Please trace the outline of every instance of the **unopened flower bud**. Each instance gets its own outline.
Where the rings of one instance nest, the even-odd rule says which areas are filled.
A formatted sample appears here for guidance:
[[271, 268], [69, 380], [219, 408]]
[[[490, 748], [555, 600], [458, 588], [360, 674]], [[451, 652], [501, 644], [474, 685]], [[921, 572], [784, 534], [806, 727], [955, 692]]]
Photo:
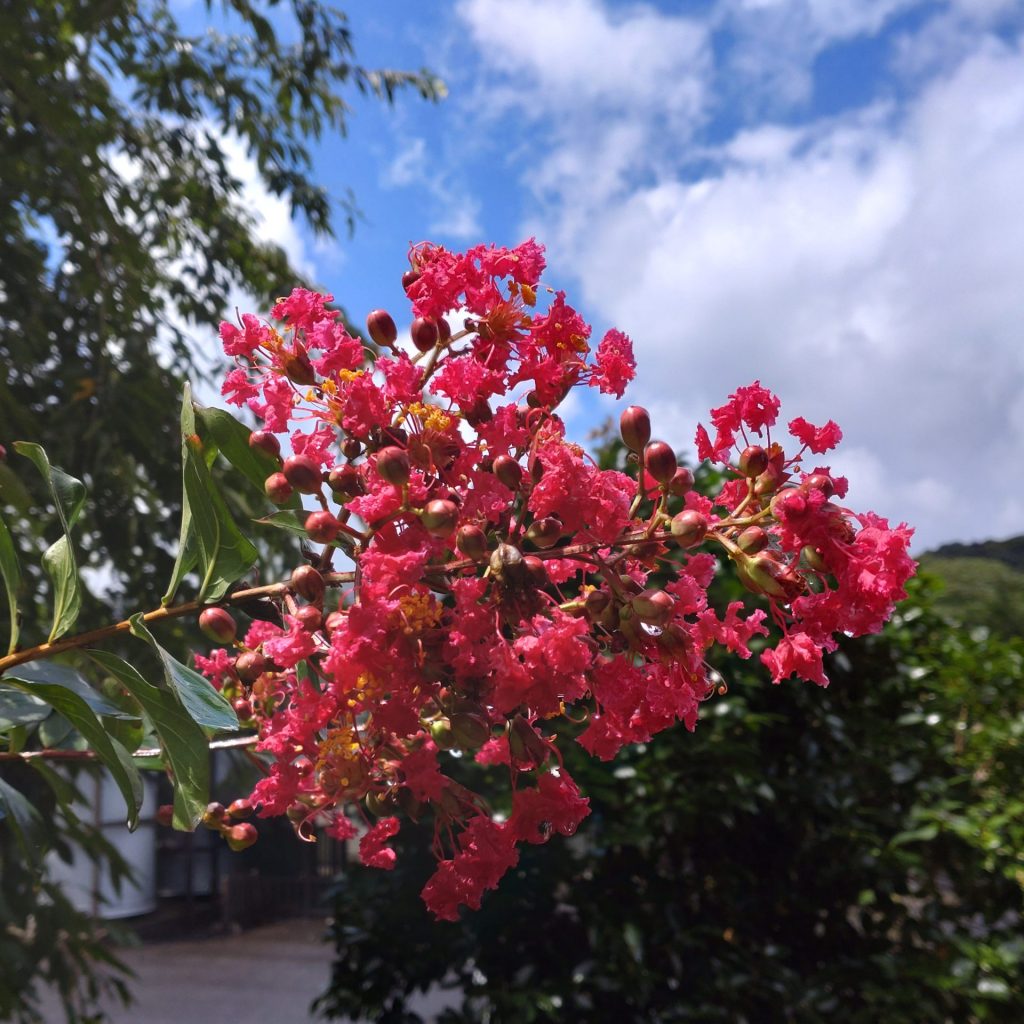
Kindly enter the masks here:
[[768, 452], [761, 446], [753, 445], [746, 448], [741, 452], [738, 465], [740, 473], [749, 478], [758, 477], [766, 470], [769, 464]]
[[493, 417], [493, 412], [487, 400], [483, 398], [477, 398], [467, 407], [462, 410], [465, 421], [471, 426], [475, 427], [490, 421]]
[[394, 446], [390, 446], [381, 449], [378, 453], [375, 466], [378, 473], [387, 483], [400, 487], [408, 483], [410, 476], [410, 463], [408, 453], [402, 449]]
[[251, 685], [255, 680], [267, 670], [267, 659], [261, 654], [254, 651], [245, 651], [236, 658], [234, 665], [235, 671], [241, 681], [247, 685]]
[[249, 799], [245, 798], [241, 798], [232, 802], [227, 809], [227, 813], [229, 817], [239, 820], [244, 820], [252, 816], [254, 809]]
[[383, 310], [378, 309], [370, 312], [367, 317], [367, 330], [374, 343], [381, 347], [390, 348], [397, 339], [397, 328], [393, 319], [390, 314]]
[[445, 499], [436, 499], [427, 503], [420, 518], [424, 527], [431, 536], [442, 538], [450, 537], [455, 531], [458, 521], [458, 508], [453, 501]]
[[200, 822], [207, 828], [216, 828], [223, 822], [227, 815], [227, 811], [223, 804], [216, 802], [212, 802], [207, 805]]
[[365, 493], [365, 487], [361, 476], [357, 468], [351, 465], [340, 465], [332, 468], [328, 475], [328, 485], [335, 494], [340, 494], [346, 497], [352, 497]]
[[505, 486], [513, 491], [518, 490], [522, 480], [523, 473], [522, 468], [516, 460], [507, 455], [499, 455], [493, 460], [492, 471], [497, 479]]
[[316, 375], [308, 355], [303, 351], [296, 352], [286, 352], [281, 355], [282, 366], [288, 378], [294, 383], [300, 386], [306, 386], [314, 384], [316, 380]]
[[272, 502], [279, 505], [287, 503], [293, 494], [293, 489], [284, 474], [280, 472], [276, 472], [267, 477], [264, 486], [265, 493]]
[[283, 471], [285, 478], [292, 487], [301, 493], [308, 494], [318, 493], [321, 489], [322, 481], [322, 473], [319, 464], [309, 456], [301, 454], [288, 457], [284, 462]]
[[250, 448], [261, 451], [276, 459], [280, 457], [281, 448], [279, 440], [273, 433], [263, 430], [255, 430], [250, 433], [248, 440]]
[[237, 698], [230, 703], [240, 723], [248, 722], [252, 718], [253, 710], [251, 703], [247, 698]]
[[347, 437], [341, 444], [341, 451], [345, 459], [352, 460], [358, 457], [362, 449], [361, 443], [355, 437]]
[[459, 528], [456, 537], [456, 546], [463, 555], [474, 560], [481, 560], [486, 556], [488, 547], [485, 533], [479, 526], [472, 524], [467, 524]]
[[620, 418], [620, 434], [627, 448], [636, 453], [643, 451], [651, 436], [651, 423], [649, 413], [645, 408], [633, 405], [624, 410]]
[[243, 822], [231, 827], [227, 832], [226, 837], [229, 848], [235, 852], [240, 852], [252, 846], [258, 840], [258, 833], [254, 825], [249, 822]]
[[784, 475], [782, 471], [774, 465], [770, 463], [765, 471], [760, 474], [755, 480], [754, 492], [756, 496], [761, 497], [769, 496], [775, 493], [784, 481]]
[[671, 521], [671, 532], [677, 543], [682, 547], [687, 548], [699, 545], [705, 538], [708, 527], [708, 521], [704, 515], [692, 509], [678, 513]]
[[296, 609], [293, 616], [302, 626], [305, 631], [312, 633], [319, 629], [323, 621], [323, 617], [321, 611], [313, 604], [302, 606]]
[[411, 269], [402, 274], [401, 282], [403, 289], [407, 291], [421, 276], [420, 270]]
[[683, 497], [693, 489], [694, 485], [694, 477], [692, 471], [688, 468], [679, 466], [669, 482], [667, 490], [671, 494], [678, 497]]
[[754, 593], [789, 602], [793, 600], [806, 590], [806, 581], [791, 567], [780, 562], [771, 553], [763, 552], [752, 557], [736, 556], [737, 574], [741, 582], [746, 588]]
[[542, 588], [548, 584], [549, 579], [546, 567], [543, 560], [534, 555], [526, 555], [523, 559], [523, 566], [526, 571], [527, 577], [532, 584], [538, 588]]
[[736, 542], [740, 549], [749, 554], [755, 554], [765, 549], [770, 544], [770, 538], [766, 531], [756, 525], [746, 528], [739, 536]]
[[674, 451], [667, 443], [659, 441], [649, 443], [644, 450], [644, 465], [651, 476], [661, 484], [667, 485], [675, 475], [678, 465]]
[[438, 324], [429, 318], [418, 317], [412, 323], [410, 331], [413, 344], [420, 352], [427, 352], [434, 348], [439, 339]]
[[522, 569], [523, 555], [515, 546], [503, 542], [499, 544], [491, 555], [489, 563], [490, 569], [493, 575], [500, 579], [509, 574], [518, 574]]
[[157, 823], [165, 827], [172, 827], [174, 810], [171, 804], [159, 805], [156, 815]]
[[429, 730], [431, 738], [440, 750], [450, 750], [456, 745], [455, 740], [452, 734], [451, 723], [447, 718], [441, 718], [434, 721], [430, 724]]
[[327, 510], [313, 511], [305, 520], [305, 530], [310, 539], [316, 543], [327, 544], [333, 542], [341, 531], [341, 525], [337, 517]]
[[593, 590], [588, 593], [584, 600], [584, 609], [588, 618], [596, 622], [601, 620], [612, 603], [612, 598], [606, 591], [598, 590]]
[[237, 625], [233, 617], [225, 609], [218, 607], [211, 607], [203, 610], [200, 614], [198, 621], [201, 631], [210, 639], [218, 643], [227, 644], [233, 642], [237, 634]]
[[654, 626], [660, 626], [665, 624], [671, 615], [674, 605], [673, 599], [666, 592], [653, 589], [647, 589], [632, 599], [631, 605], [636, 616], [644, 622]]
[[533, 522], [527, 530], [525, 534], [526, 539], [539, 548], [544, 549], [550, 548], [561, 538], [563, 531], [563, 525], [559, 520], [553, 517], [544, 517]]
[[835, 491], [835, 485], [831, 477], [823, 473], [815, 473], [810, 476], [800, 485], [807, 490], [819, 490], [823, 492], [827, 498], [832, 496]]
[[437, 326], [439, 340], [443, 343], [447, 342], [451, 337], [451, 329], [447, 320], [443, 318], [437, 318], [435, 322]]
[[291, 574], [290, 583], [292, 590], [307, 601], [316, 602], [320, 600], [324, 594], [325, 586], [322, 574], [313, 566], [307, 564], [296, 567]]
[[802, 558], [811, 569], [817, 572], [828, 572], [828, 567], [820, 551], [812, 545], [808, 545], [802, 548], [801, 554]]

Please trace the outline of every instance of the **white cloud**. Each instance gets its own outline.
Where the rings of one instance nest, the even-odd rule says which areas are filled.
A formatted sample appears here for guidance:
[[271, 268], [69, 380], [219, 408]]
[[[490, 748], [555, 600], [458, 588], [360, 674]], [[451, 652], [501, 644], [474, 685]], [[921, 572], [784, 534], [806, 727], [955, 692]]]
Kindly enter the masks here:
[[[734, 68], [736, 48], [718, 68], [709, 68], [708, 32], [728, 21], [750, 57], [749, 75], [763, 75], [778, 35], [753, 31], [772, 16], [783, 26], [804, 19], [803, 41], [779, 60], [788, 73], [808, 76], [814, 56], [834, 40], [876, 31], [907, 4], [898, 1], [722, 4], [703, 25], [641, 7], [612, 8], [595, 0], [571, 0], [546, 39], [533, 27], [550, 4], [468, 0], [459, 7], [467, 28], [512, 103], [537, 126], [536, 151], [546, 154], [523, 178], [536, 197], [524, 230], [549, 240], [552, 264], [579, 275], [587, 311], [628, 331], [637, 345], [641, 374], [630, 398], [650, 403], [658, 432], [682, 447], [692, 443], [693, 423], [735, 387], [759, 377], [782, 395], [784, 415], [839, 420], [849, 439], [833, 462], [852, 478], [851, 502], [919, 526], [919, 546], [1024, 531], [1024, 484], [1016, 470], [1024, 444], [1024, 348], [1020, 340], [1020, 282], [1024, 274], [1024, 51], [984, 30], [1001, 13], [996, 3], [946, 48], [941, 24], [928, 22], [915, 39], [944, 58], [921, 63], [915, 96], [901, 105], [885, 102], [828, 120], [776, 125], [757, 118], [716, 149], [695, 144], [715, 75]], [[637, 58], [636, 38], [643, 38], [655, 67], [677, 69], [689, 102], [674, 106], [646, 82], [625, 82], [617, 44]], [[670, 141], [663, 132], [670, 119], [678, 131]], [[531, 13], [516, 35], [513, 19]]]

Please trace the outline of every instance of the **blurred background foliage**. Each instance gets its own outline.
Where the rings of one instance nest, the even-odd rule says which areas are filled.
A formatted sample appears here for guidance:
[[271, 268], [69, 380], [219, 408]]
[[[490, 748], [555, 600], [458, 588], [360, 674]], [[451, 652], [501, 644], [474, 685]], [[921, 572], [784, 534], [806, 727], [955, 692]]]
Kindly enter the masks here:
[[[237, 300], [262, 308], [297, 284], [312, 285], [279, 245], [261, 240], [244, 189], [247, 181], [284, 200], [319, 235], [331, 235], [339, 222], [351, 229], [359, 214], [352, 195], [331, 196], [314, 181], [309, 144], [323, 133], [344, 133], [352, 98], [363, 95], [389, 103], [404, 88], [431, 100], [443, 97], [444, 85], [427, 71], [375, 70], [359, 64], [345, 13], [317, 0], [206, 0], [187, 14], [200, 30], [184, 30], [170, 0], [8, 0], [0, 6], [0, 362], [0, 442], [10, 455], [0, 462], [0, 504], [23, 555], [22, 645], [45, 640], [49, 627], [46, 584], [38, 569], [38, 554], [58, 534], [53, 510], [30, 463], [10, 452], [13, 439], [31, 440], [45, 447], [52, 463], [85, 482], [90, 498], [74, 535], [87, 587], [80, 630], [158, 604], [170, 577], [179, 528], [181, 480], [179, 409], [183, 381], [211, 372], [199, 353], [214, 353], [217, 323]], [[2, 766], [3, 806], [21, 828], [0, 820], [0, 1019], [36, 1019], [31, 994], [37, 982], [52, 983], [63, 994], [71, 1020], [87, 1020], [106, 960], [106, 927], [77, 912], [47, 879], [41, 857], [49, 848], [66, 853], [69, 840], [117, 873], [125, 867], [89, 826], [76, 820], [67, 783], [36, 768]], [[33, 719], [23, 722], [0, 721], [1, 738], [11, 749], [77, 742], [54, 716]], [[225, 496], [240, 523], [267, 510], [241, 477], [221, 465]], [[180, 623], [160, 633], [164, 646], [184, 659], [192, 627]], [[260, 548], [295, 547], [286, 535], [267, 530]]]
[[[569, 1021], [706, 1022], [1006, 1022], [1024, 1019], [1022, 893], [1024, 882], [1024, 802], [1018, 782], [1024, 772], [1024, 644], [1018, 619], [1016, 635], [997, 635], [976, 603], [957, 604], [936, 574], [923, 573], [883, 636], [848, 641], [829, 660], [830, 688], [792, 681], [772, 688], [758, 662], [726, 658], [717, 663], [729, 690], [709, 701], [693, 736], [679, 726], [605, 764], [593, 760], [566, 734], [560, 742], [567, 766], [591, 801], [591, 814], [573, 839], [524, 849], [518, 868], [457, 923], [433, 923], [417, 895], [435, 866], [428, 851], [429, 825], [402, 827], [397, 869], [390, 874], [356, 869], [338, 885], [333, 932], [337, 953], [331, 986], [319, 1002], [327, 1012], [393, 1024], [417, 1022], [414, 993], [443, 990], [451, 1007], [437, 1019], [448, 1024]], [[712, 589], [716, 605], [738, 597], [731, 574], [722, 573]], [[454, 772], [485, 778], [488, 770], [458, 761]], [[604, 460], [621, 458], [621, 446], [605, 441]]]

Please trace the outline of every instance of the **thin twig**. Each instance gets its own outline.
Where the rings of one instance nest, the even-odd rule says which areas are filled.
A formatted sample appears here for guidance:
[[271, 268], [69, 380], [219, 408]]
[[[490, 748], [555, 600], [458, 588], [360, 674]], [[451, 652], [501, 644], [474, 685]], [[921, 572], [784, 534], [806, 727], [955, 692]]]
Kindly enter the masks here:
[[[93, 761], [98, 759], [95, 750], [79, 750], [42, 749], [42, 750], [18, 752], [0, 751], [0, 761], [28, 760]], [[246, 735], [211, 741], [207, 747], [211, 750], [253, 747], [258, 741], [259, 737], [255, 735]], [[162, 748], [139, 748], [130, 755], [137, 758], [158, 757], [163, 755]]]

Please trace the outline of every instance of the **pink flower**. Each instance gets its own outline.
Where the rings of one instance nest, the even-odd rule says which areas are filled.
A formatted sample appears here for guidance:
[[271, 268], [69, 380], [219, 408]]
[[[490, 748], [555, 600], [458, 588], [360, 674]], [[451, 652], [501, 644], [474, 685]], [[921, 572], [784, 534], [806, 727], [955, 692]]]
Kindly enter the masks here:
[[627, 385], [635, 378], [636, 365], [631, 341], [628, 336], [617, 330], [611, 328], [604, 336], [599, 344], [595, 354], [596, 365], [591, 377], [590, 384], [598, 387], [602, 393], [614, 394], [616, 398], [621, 398]]
[[830, 420], [822, 427], [818, 428], [809, 423], [804, 419], [799, 417], [789, 422], [788, 427], [790, 433], [815, 454], [821, 454], [836, 447], [842, 439], [842, 431], [834, 421]]
[[359, 854], [361, 862], [366, 866], [386, 870], [393, 870], [396, 862], [396, 852], [386, 845], [387, 840], [398, 834], [400, 823], [398, 817], [386, 817], [378, 820], [361, 839], [359, 845]]

